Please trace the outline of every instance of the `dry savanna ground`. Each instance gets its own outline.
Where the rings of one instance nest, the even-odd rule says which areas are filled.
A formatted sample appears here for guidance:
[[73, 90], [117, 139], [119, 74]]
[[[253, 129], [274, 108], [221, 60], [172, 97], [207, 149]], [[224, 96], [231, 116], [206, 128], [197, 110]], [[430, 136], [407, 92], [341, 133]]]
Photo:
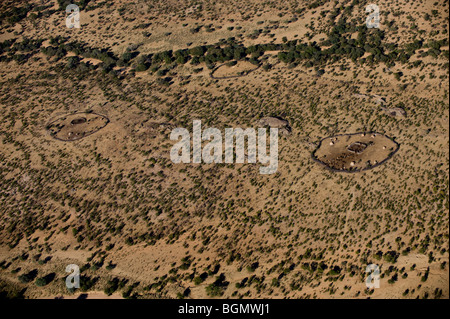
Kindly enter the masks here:
[[[449, 298], [449, 91], [448, 1], [346, 1], [175, 0], [79, 1], [81, 29], [66, 29], [65, 0], [4, 1], [0, 6], [0, 296], [12, 298], [214, 298]], [[173, 164], [170, 158], [172, 128], [181, 127], [192, 129], [193, 120], [201, 120], [203, 128], [258, 127], [261, 118], [274, 117], [288, 120], [290, 132], [279, 137], [279, 164], [276, 174], [260, 175], [259, 164]], [[371, 144], [354, 161], [381, 160], [390, 154], [391, 142], [400, 147], [390, 159], [368, 170], [351, 173], [330, 171], [311, 156], [324, 138], [374, 131], [389, 141]], [[81, 289], [69, 290], [65, 287], [66, 265], [77, 264], [81, 272]], [[380, 8], [380, 29], [367, 29], [365, 6], [377, 2]], [[366, 289], [365, 281], [368, 264], [377, 264], [381, 271], [380, 289]], [[358, 150], [364, 145], [336, 145], [342, 150]]]

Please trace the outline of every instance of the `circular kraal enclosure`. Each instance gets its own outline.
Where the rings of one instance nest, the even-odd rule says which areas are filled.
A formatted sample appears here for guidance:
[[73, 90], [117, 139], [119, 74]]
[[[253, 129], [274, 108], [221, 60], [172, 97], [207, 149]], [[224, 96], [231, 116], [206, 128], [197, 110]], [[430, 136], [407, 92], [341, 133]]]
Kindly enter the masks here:
[[78, 113], [73, 113], [62, 116], [46, 125], [46, 128], [51, 136], [56, 139], [62, 141], [73, 141], [81, 139], [95, 133], [105, 127], [109, 123], [109, 119], [105, 116], [91, 112], [76, 112]]
[[247, 61], [230, 61], [220, 65], [212, 70], [210, 74], [211, 78], [216, 79], [228, 79], [241, 77], [245, 76], [258, 69], [262, 65], [255, 65]]
[[345, 134], [328, 137], [321, 140], [318, 146], [312, 155], [314, 160], [324, 165], [328, 168], [334, 171], [345, 172], [358, 172], [374, 168], [384, 163], [394, 155], [399, 150], [399, 144], [395, 142], [392, 138], [386, 136], [380, 133], [373, 132], [367, 133], [361, 133]]

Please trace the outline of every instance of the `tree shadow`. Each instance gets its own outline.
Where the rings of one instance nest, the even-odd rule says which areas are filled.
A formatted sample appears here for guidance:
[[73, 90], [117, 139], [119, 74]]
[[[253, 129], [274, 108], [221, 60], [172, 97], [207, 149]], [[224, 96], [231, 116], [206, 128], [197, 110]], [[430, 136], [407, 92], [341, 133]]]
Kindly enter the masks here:
[[55, 278], [56, 274], [54, 273], [49, 273], [51, 274], [46, 274], [48, 275], [44, 276], [45, 281], [46, 279], [47, 284], [52, 282]]

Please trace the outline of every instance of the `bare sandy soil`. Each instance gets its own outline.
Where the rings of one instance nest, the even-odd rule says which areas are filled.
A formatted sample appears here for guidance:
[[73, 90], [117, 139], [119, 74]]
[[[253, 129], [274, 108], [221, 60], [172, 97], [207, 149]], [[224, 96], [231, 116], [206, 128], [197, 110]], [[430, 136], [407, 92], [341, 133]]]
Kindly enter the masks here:
[[42, 299], [124, 299], [118, 294], [114, 294], [109, 296], [107, 295], [103, 292], [90, 291], [90, 292], [71, 295], [60, 295], [49, 297], [45, 297]]

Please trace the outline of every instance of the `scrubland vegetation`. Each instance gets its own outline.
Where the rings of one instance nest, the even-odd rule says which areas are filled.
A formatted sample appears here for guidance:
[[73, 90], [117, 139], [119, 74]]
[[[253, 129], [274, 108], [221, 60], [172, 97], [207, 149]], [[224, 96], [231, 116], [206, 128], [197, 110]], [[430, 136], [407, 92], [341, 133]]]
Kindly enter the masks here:
[[[448, 3], [444, 1], [397, 1], [382, 10], [382, 29], [366, 29], [364, 1], [267, 2], [249, 1], [204, 1], [136, 1], [132, 5], [116, 1], [78, 1], [86, 17], [80, 30], [64, 30], [64, 0], [54, 6], [44, 1], [6, 3], [1, 6], [0, 59], [0, 295], [12, 298], [51, 297], [96, 291], [125, 298], [259, 298], [448, 298], [449, 200]], [[173, 164], [170, 160], [170, 131], [177, 126], [192, 129], [193, 120], [202, 119], [202, 125], [223, 129], [227, 127], [256, 127], [260, 117], [279, 116], [289, 121], [293, 134], [279, 138], [279, 171], [272, 175], [260, 175], [256, 164]], [[401, 148], [388, 162], [372, 170], [353, 174], [332, 173], [311, 160], [311, 153], [325, 136], [374, 130], [392, 137]], [[93, 134], [69, 143], [52, 139], [45, 126], [53, 120], [76, 111], [106, 115], [111, 123]], [[261, 68], [234, 79], [214, 79], [210, 74], [218, 66], [232, 67], [243, 60]], [[64, 269], [69, 263], [81, 266], [81, 290], [66, 290]], [[372, 263], [381, 266], [381, 289], [369, 290], [365, 288], [366, 266]], [[408, 115], [404, 118], [388, 117], [381, 106], [402, 108]], [[354, 97], [358, 93], [383, 96], [383, 104]]]

